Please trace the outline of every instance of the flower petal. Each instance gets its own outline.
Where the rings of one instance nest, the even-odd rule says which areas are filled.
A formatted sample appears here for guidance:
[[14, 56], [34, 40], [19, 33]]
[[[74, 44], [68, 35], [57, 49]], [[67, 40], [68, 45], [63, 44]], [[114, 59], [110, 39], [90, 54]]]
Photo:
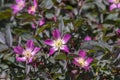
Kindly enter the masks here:
[[34, 23], [31, 24], [31, 25], [34, 30], [36, 27]]
[[26, 44], [26, 48], [33, 50], [34, 46], [34, 42], [32, 40], [28, 40]]
[[86, 71], [90, 69], [90, 67], [89, 66], [85, 66], [83, 67]]
[[117, 0], [108, 0], [108, 2], [113, 3]]
[[80, 64], [78, 62], [74, 61], [73, 60], [73, 64], [77, 65], [75, 66], [80, 66]]
[[69, 34], [65, 34], [62, 39], [64, 45], [65, 44], [69, 41], [69, 40], [71, 37], [71, 35]]
[[53, 30], [52, 34], [55, 39], [59, 39], [60, 37], [60, 31], [58, 29], [54, 29], [56, 30]]
[[93, 60], [93, 58], [89, 58], [84, 62], [86, 63], [85, 66], [89, 66], [89, 65]]
[[23, 48], [20, 46], [18, 46], [14, 48], [14, 52], [18, 54], [22, 54], [23, 52]]
[[16, 60], [22, 62], [26, 61], [26, 57], [16, 57]]
[[37, 2], [38, 1], [34, 0], [34, 5], [36, 9], [37, 7]]
[[120, 8], [120, 3], [119, 4], [118, 2], [117, 7]]
[[54, 46], [54, 41], [49, 39], [47, 40], [45, 40], [44, 43], [50, 46]]
[[12, 5], [11, 7], [13, 11], [13, 14], [15, 14], [19, 12], [20, 11], [20, 7], [19, 9], [18, 5]]
[[58, 48], [53, 48], [55, 47], [51, 48], [50, 49], [49, 56], [50, 54], [50, 56], [54, 54], [54, 52], [58, 50]]
[[31, 53], [33, 57], [40, 49], [39, 47], [35, 47], [32, 53]]
[[45, 19], [44, 18], [39, 21], [39, 25], [42, 26], [45, 24]]
[[33, 61], [33, 57], [30, 57], [28, 63], [31, 63]]
[[114, 4], [110, 5], [110, 9], [109, 7], [110, 11], [118, 7], [117, 6], [116, 4]]
[[68, 49], [67, 45], [63, 45], [59, 48], [62, 50], [68, 53], [69, 53], [69, 47]]
[[83, 39], [86, 41], [90, 41], [91, 39], [91, 37], [89, 36], [87, 36]]
[[80, 50], [79, 53], [80, 57], [85, 58], [86, 56], [86, 52], [84, 50]]

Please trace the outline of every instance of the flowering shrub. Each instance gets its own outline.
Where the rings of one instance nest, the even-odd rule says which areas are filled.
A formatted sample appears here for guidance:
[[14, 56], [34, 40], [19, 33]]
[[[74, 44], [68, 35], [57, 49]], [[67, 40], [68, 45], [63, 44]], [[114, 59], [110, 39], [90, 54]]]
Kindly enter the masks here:
[[119, 0], [0, 0], [0, 80], [58, 80], [120, 80], [120, 31], [119, 4], [120, 4]]

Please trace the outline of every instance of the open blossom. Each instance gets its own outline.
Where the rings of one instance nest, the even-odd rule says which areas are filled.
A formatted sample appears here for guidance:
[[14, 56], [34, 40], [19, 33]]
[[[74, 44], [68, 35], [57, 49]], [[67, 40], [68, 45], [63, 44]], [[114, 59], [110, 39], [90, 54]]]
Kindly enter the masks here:
[[83, 39], [86, 41], [90, 41], [91, 39], [91, 37], [89, 36], [87, 36]]
[[16, 2], [16, 4], [14, 4], [10, 7], [13, 9], [13, 14], [15, 14], [22, 10], [25, 6], [25, 0], [15, 0]]
[[111, 10], [115, 9], [120, 8], [120, 1], [118, 0], [108, 0], [109, 3], [111, 3], [110, 7], [110, 11]]
[[78, 66], [84, 68], [86, 70], [90, 69], [89, 68], [90, 63], [93, 61], [93, 58], [88, 57], [86, 56], [86, 52], [84, 50], [80, 50], [79, 53], [79, 57], [74, 58], [74, 62], [73, 63]]
[[37, 7], [37, 2], [38, 1], [34, 0], [33, 5], [34, 6], [29, 7], [28, 12], [30, 14], [34, 15], [36, 11]]
[[55, 40], [50, 40], [52, 39], [45, 40], [45, 42], [44, 43], [52, 47], [51, 49], [50, 47], [50, 51], [49, 54], [52, 55], [55, 51], [60, 50], [62, 50], [68, 53], [69, 53], [69, 49], [67, 45], [66, 44], [69, 40], [71, 37], [71, 35], [69, 34], [65, 34], [61, 39], [61, 35], [59, 30], [57, 29], [55, 29], [52, 33], [53, 36]]
[[21, 62], [25, 62], [26, 60], [27, 63], [31, 63], [32, 62], [35, 55], [40, 49], [39, 47], [34, 47], [34, 44], [32, 40], [28, 40], [26, 44], [25, 49], [20, 46], [16, 46], [14, 49], [14, 51], [16, 54], [16, 60]]

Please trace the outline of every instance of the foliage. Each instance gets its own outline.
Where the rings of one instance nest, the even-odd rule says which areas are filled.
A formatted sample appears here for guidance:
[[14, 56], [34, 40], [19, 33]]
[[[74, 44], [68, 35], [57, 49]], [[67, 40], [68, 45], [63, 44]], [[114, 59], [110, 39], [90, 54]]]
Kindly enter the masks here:
[[[118, 31], [120, 27], [119, 28], [120, 18], [119, 9], [115, 9], [110, 11], [109, 8], [110, 3], [106, 0], [37, 0], [37, 5], [36, 12], [33, 14], [28, 13], [28, 9], [30, 6], [34, 6], [33, 1], [34, 0], [26, 0], [25, 3], [25, 7], [21, 10], [14, 14], [12, 9], [11, 8], [12, 5], [17, 3], [13, 0], [0, 0], [0, 79], [21, 80], [19, 79], [24, 80], [24, 79], [29, 80], [120, 80], [120, 38], [120, 34]], [[52, 55], [49, 55], [49, 53], [50, 47], [45, 44], [44, 41], [48, 39], [53, 39], [53, 37], [52, 33], [54, 29], [59, 29], [61, 33], [61, 37], [62, 36], [67, 33], [71, 35], [71, 37], [69, 41], [66, 44], [71, 52], [68, 53], [61, 50], [57, 51]], [[34, 60], [30, 63], [20, 62], [16, 60], [16, 53], [14, 52], [14, 48], [19, 45], [24, 46], [28, 40], [33, 40], [36, 46], [41, 48], [39, 52], [36, 55]], [[85, 69], [79, 66], [77, 66], [73, 63], [74, 59], [74, 58], [79, 57], [79, 56], [78, 52], [81, 50], [85, 50], [88, 56], [93, 58], [93, 61], [91, 62], [89, 66], [89, 70], [85, 70]], [[85, 40], [83, 39], [87, 36], [91, 36], [91, 40]], [[44, 23], [40, 23], [42, 19]]]

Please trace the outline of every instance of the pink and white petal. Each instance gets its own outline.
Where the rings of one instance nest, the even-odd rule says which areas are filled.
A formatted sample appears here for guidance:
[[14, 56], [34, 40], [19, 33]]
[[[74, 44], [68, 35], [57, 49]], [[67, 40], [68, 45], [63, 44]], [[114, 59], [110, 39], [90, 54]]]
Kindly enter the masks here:
[[63, 45], [59, 48], [62, 50], [68, 53], [69, 53], [69, 49], [67, 45]]
[[110, 11], [118, 7], [117, 6], [116, 4], [115, 4], [111, 4], [109, 9]]
[[54, 47], [52, 48], [50, 48], [49, 56], [50, 54], [50, 56], [54, 54], [54, 52], [55, 52], [59, 49]]
[[42, 26], [45, 24], [45, 19], [44, 18], [39, 21], [39, 25]]
[[120, 8], [120, 3], [119, 4], [118, 2], [117, 7]]
[[18, 46], [14, 48], [14, 52], [18, 54], [22, 54], [24, 50], [21, 46]]
[[65, 34], [62, 39], [63, 44], [66, 44], [69, 40], [71, 37], [71, 35], [69, 34]]
[[80, 64], [78, 62], [74, 61], [73, 60], [73, 64], [75, 64], [75, 65], [80, 67]]
[[117, 0], [108, 0], [108, 2], [113, 3]]
[[31, 14], [32, 13], [31, 8], [30, 6], [28, 9], [28, 13]]
[[26, 57], [16, 57], [16, 60], [22, 62], [26, 61]]
[[89, 66], [85, 66], [83, 67], [86, 71], [90, 69], [90, 67]]
[[28, 40], [26, 44], [26, 48], [33, 50], [34, 46], [34, 42], [32, 40]]
[[86, 66], [90, 64], [93, 60], [94, 59], [89, 57], [85, 62], [88, 64]]
[[74, 58], [74, 61], [78, 62], [79, 60], [79, 58]]
[[53, 40], [49, 39], [47, 40], [45, 40], [44, 43], [50, 46], [54, 46], [55, 45]]
[[22, 0], [15, 0], [16, 3], [18, 3]]
[[17, 14], [20, 10], [18, 6], [16, 5], [12, 5], [11, 7], [13, 10], [13, 14]]
[[33, 57], [30, 57], [28, 63], [31, 63], [33, 61]]
[[34, 0], [34, 5], [36, 9], [37, 7], [37, 0]]
[[61, 35], [59, 30], [57, 29], [56, 29], [52, 31], [52, 34], [55, 39], [60, 39], [60, 35]]
[[87, 57], [86, 56], [86, 52], [84, 50], [80, 50], [79, 52], [79, 56], [83, 58]]
[[41, 50], [40, 49], [39, 47], [35, 47], [31, 54], [32, 54], [33, 57], [36, 53], [39, 53], [37, 52]]
[[31, 25], [34, 30], [36, 27], [34, 23], [31, 24]]

